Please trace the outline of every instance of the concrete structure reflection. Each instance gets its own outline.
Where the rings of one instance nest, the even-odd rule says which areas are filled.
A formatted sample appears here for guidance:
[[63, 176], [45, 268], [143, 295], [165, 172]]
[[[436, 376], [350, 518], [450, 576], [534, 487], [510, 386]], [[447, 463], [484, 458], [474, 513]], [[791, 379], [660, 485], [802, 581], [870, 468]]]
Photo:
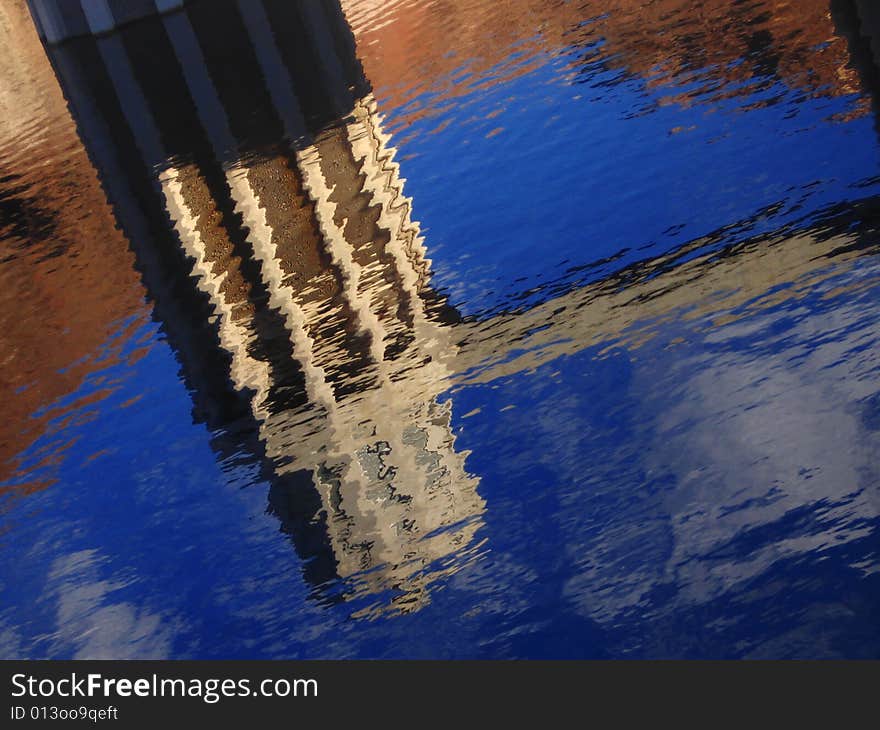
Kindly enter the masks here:
[[120, 223], [136, 251], [139, 267], [194, 396], [196, 413], [217, 434], [215, 444], [223, 456], [251, 455], [259, 459], [272, 486], [269, 503], [305, 561], [308, 581], [322, 587], [336, 577], [355, 577], [354, 593], [389, 591], [395, 608], [406, 611], [425, 601], [425, 586], [448, 569], [477, 531], [484, 504], [453, 443], [450, 403], [437, 400], [447, 384], [451, 331], [442, 326], [455, 314], [426, 288], [429, 271], [418, 226], [410, 219], [410, 206], [339, 8], [331, 3], [195, 3], [184, 11], [141, 21], [102, 38], [82, 37], [49, 48], [51, 56]]

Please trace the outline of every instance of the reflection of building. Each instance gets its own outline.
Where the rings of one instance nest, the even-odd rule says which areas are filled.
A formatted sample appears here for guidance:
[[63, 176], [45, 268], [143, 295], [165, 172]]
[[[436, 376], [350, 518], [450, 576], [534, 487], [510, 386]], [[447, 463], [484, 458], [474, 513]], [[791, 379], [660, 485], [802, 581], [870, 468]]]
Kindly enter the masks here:
[[[570, 288], [525, 311], [498, 315], [490, 323], [466, 323], [458, 328], [459, 350], [455, 365], [467, 382], [488, 382], [496, 378], [537, 367], [565, 355], [613, 341], [636, 347], [657, 331], [659, 322], [723, 316], [726, 323], [748, 313], [740, 310], [741, 306], [760, 307], [803, 296], [814, 285], [831, 274], [831, 264], [850, 265], [865, 252], [860, 236], [869, 241], [875, 236], [878, 200], [870, 199], [853, 204], [849, 210], [828, 211], [826, 216], [801, 230], [788, 230], [724, 245], [724, 232], [697, 239], [665, 255], [633, 265], [588, 286]], [[494, 347], [498, 340], [517, 343], [516, 353]]]
[[122, 228], [135, 249], [139, 268], [195, 399], [196, 414], [217, 434], [215, 444], [224, 456], [246, 450], [262, 462], [272, 486], [270, 504], [306, 562], [305, 572], [313, 584], [351, 575], [360, 589], [395, 592], [393, 599], [401, 611], [424, 601], [425, 587], [473, 537], [483, 505], [451, 434], [450, 405], [436, 400], [447, 386], [450, 309], [427, 289], [428, 261], [394, 162], [338, 6], [268, 0], [264, 2], [202, 2], [165, 16], [144, 19], [97, 39], [86, 35], [49, 48], [51, 57]]

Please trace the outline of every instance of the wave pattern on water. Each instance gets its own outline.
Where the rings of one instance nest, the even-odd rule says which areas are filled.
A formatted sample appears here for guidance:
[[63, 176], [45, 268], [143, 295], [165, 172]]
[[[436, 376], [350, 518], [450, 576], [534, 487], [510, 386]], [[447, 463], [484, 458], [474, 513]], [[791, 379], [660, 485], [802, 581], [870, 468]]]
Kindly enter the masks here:
[[102, 35], [41, 47], [21, 1], [3, 7], [0, 24], [9, 57], [0, 85], [0, 169], [5, 397], [11, 405], [1, 436], [4, 568], [0, 650], [8, 656], [880, 656], [880, 501], [877, 247], [880, 243], [876, 133], [878, 17], [860, 0], [798, 3], [582, 2], [308, 2], [202, 0]]

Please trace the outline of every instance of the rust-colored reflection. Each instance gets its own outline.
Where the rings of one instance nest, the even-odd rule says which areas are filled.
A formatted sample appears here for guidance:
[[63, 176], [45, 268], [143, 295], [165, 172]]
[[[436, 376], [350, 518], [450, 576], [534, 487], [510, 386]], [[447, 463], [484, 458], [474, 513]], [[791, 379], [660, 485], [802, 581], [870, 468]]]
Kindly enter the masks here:
[[[358, 50], [367, 73], [378, 93], [396, 107], [415, 101], [428, 87], [435, 96], [430, 107], [414, 106], [408, 115], [412, 120], [442, 107], [445, 100], [476, 91], [481, 85], [527, 72], [546, 54], [568, 53], [573, 73], [585, 66], [603, 66], [642, 78], [648, 86], [667, 92], [666, 101], [687, 104], [702, 96], [715, 100], [728, 96], [750, 96], [755, 92], [754, 79], [777, 79], [793, 89], [832, 96], [852, 94], [860, 88], [858, 75], [852, 64], [845, 39], [837, 34], [830, 0], [732, 2], [721, 0], [695, 3], [690, 0], [656, 0], [648, 3], [629, 0], [559, 2], [552, 0], [447, 0], [425, 3], [408, 1], [342, 0], [358, 42]], [[676, 91], [674, 86], [688, 84], [688, 92]]]
[[[128, 244], [116, 224], [95, 171], [80, 140], [57, 81], [36, 32], [24, 0], [10, 0], [0, 5], [0, 247], [0, 351], [3, 357], [0, 391], [5, 416], [0, 420], [0, 482], [15, 484], [5, 490], [20, 493], [47, 486], [18, 472], [17, 456], [44, 434], [51, 421], [88, 404], [81, 402], [54, 411], [51, 404], [76, 391], [89, 375], [115, 361], [114, 351], [100, 352], [110, 336], [125, 320], [143, 321], [148, 311]], [[40, 456], [46, 466], [61, 457], [57, 447]], [[90, 396], [91, 403], [102, 398], [100, 390]]]

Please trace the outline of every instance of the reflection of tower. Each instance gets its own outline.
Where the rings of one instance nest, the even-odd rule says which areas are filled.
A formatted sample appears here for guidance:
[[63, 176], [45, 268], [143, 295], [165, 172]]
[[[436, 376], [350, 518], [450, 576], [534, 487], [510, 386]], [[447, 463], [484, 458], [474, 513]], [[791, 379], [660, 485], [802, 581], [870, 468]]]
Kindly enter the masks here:
[[451, 434], [450, 404], [437, 402], [451, 372], [447, 360], [455, 351], [448, 326], [456, 314], [427, 288], [428, 262], [393, 156], [353, 50], [350, 34], [337, 3], [212, 0], [127, 25], [99, 38], [82, 35], [48, 50], [122, 228], [131, 242], [166, 335], [179, 356], [198, 416], [215, 432], [214, 444], [224, 458], [257, 457], [272, 485], [268, 501], [303, 558], [308, 581], [318, 586], [337, 576], [351, 579], [351, 591], [372, 593], [389, 591], [399, 611], [420, 606], [430, 582], [449, 569], [478, 528], [483, 505]]

